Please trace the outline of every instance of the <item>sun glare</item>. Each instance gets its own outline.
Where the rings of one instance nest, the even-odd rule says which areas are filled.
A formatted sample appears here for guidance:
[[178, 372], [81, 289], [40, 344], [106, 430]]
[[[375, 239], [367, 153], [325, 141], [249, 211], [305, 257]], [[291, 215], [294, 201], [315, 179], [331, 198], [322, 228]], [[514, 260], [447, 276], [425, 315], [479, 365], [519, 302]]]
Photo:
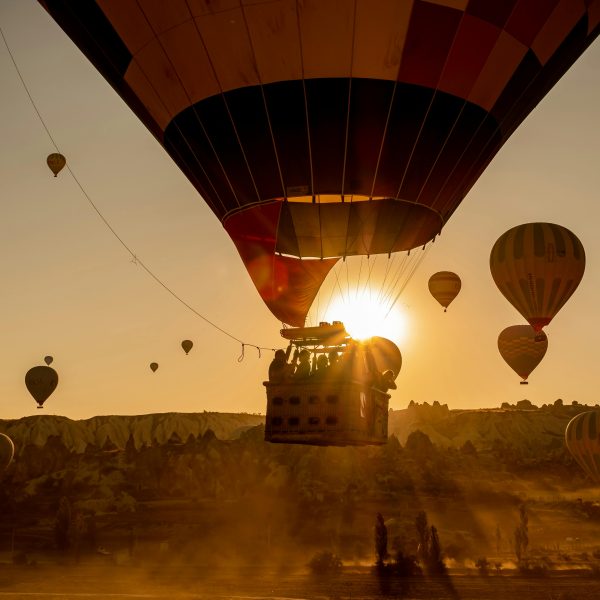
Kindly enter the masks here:
[[401, 307], [395, 305], [390, 311], [388, 302], [382, 302], [377, 298], [377, 294], [366, 289], [347, 298], [339, 297], [333, 300], [324, 318], [330, 322], [335, 320], [343, 322], [348, 333], [355, 339], [366, 339], [372, 336], [378, 336], [385, 337], [397, 343], [401, 343], [405, 341], [408, 331], [408, 325], [406, 316]]

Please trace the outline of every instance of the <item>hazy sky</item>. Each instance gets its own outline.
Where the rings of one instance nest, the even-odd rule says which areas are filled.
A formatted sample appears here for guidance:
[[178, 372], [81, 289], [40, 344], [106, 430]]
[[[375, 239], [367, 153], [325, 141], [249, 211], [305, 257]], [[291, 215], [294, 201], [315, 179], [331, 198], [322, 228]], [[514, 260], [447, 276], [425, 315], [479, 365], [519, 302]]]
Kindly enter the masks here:
[[[594, 404], [599, 401], [600, 264], [600, 46], [597, 42], [569, 71], [508, 141], [445, 227], [407, 287], [396, 309], [402, 312], [408, 330], [399, 342], [404, 362], [390, 406], [403, 409], [410, 400], [448, 403], [451, 408], [489, 407], [526, 398], [539, 405], [559, 398]], [[271, 355], [247, 348], [245, 359], [239, 363], [240, 345], [203, 322], [169, 295], [133, 263], [90, 206], [66, 171], [54, 180], [44, 161], [54, 149], [32, 108], [3, 44], [0, 48], [0, 282], [0, 419], [40, 414], [24, 385], [25, 372], [51, 354], [61, 382], [42, 412], [83, 419], [97, 414], [129, 414], [175, 411], [265, 411], [263, 382]], [[47, 14], [34, 0], [1, 0], [0, 22], [19, 67], [49, 128], [77, 177], [109, 222], [148, 267], [197, 310], [247, 343], [271, 347], [281, 346], [280, 325], [262, 303], [230, 239], [202, 199], [147, 130]], [[489, 271], [489, 253], [495, 240], [509, 227], [532, 220], [554, 222], [570, 228], [581, 240], [588, 254], [586, 272], [580, 287], [546, 330], [549, 340], [548, 353], [525, 387], [498, 354], [496, 339], [502, 328], [525, 322], [495, 287]], [[438, 270], [453, 270], [462, 277], [463, 289], [446, 314], [428, 294], [427, 279]], [[188, 357], [178, 345], [186, 337], [196, 344]], [[147, 366], [154, 360], [161, 366], [154, 375]]]

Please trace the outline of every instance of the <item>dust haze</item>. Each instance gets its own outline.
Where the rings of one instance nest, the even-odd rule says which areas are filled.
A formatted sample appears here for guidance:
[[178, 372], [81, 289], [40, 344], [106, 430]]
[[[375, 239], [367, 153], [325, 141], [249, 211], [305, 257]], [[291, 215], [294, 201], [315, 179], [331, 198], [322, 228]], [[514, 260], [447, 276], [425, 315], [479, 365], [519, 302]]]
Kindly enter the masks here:
[[[560, 401], [540, 409], [523, 400], [519, 405], [479, 411], [450, 411], [446, 405], [412, 404], [405, 410], [390, 412], [390, 438], [382, 447], [318, 447], [264, 443], [264, 428], [257, 415], [151, 415], [144, 417], [100, 417], [83, 421], [47, 416], [0, 422], [0, 427], [15, 440], [16, 458], [3, 475], [0, 497], [0, 594], [16, 599], [30, 594], [147, 596], [336, 598], [379, 597], [501, 598], [527, 589], [529, 598], [582, 598], [600, 591], [600, 507], [597, 491], [565, 450], [562, 431], [572, 416], [590, 408]], [[220, 438], [208, 424], [219, 428]]]

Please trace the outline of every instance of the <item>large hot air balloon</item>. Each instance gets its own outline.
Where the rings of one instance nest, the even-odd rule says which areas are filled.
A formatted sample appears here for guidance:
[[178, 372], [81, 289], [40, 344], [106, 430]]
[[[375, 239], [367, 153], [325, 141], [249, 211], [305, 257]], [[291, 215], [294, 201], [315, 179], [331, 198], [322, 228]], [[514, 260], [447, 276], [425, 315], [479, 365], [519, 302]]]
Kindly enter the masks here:
[[53, 393], [57, 386], [58, 382], [58, 374], [54, 369], [48, 366], [35, 366], [28, 371], [25, 376], [25, 383], [28, 390], [38, 404], [40, 410], [47, 398]]
[[503, 234], [493, 246], [490, 257], [490, 268], [494, 281], [502, 293], [536, 331], [541, 331], [552, 319], [571, 296], [581, 281], [585, 267], [585, 251], [579, 239], [569, 230], [559, 225], [548, 223], [528, 223], [514, 227]]
[[429, 290], [431, 294], [439, 303], [443, 307], [445, 312], [450, 304], [458, 294], [461, 288], [461, 281], [458, 275], [452, 272], [446, 271], [442, 271], [436, 273], [430, 277], [428, 284]]
[[88, 57], [156, 137], [203, 197], [230, 235], [258, 291], [273, 314], [284, 323], [300, 327], [324, 278], [340, 256], [388, 254], [421, 246], [436, 236], [503, 143], [598, 34], [600, 17], [596, 2], [545, 0], [430, 0], [273, 0], [268, 2], [206, 1], [39, 0], [43, 6]]
[[581, 413], [576, 416], [568, 423], [565, 433], [565, 439], [567, 448], [580, 466], [596, 483], [600, 483], [600, 411], [591, 411]]
[[66, 159], [62, 154], [58, 153], [51, 153], [47, 158], [47, 164], [50, 169], [53, 173], [56, 178], [58, 173], [63, 169], [66, 164]]
[[521, 384], [527, 384], [527, 378], [542, 360], [547, 350], [548, 344], [547, 335], [543, 332], [537, 332], [529, 325], [515, 325], [506, 328], [499, 334], [498, 341], [498, 348], [501, 355], [505, 361], [522, 379]]
[[14, 444], [10, 437], [3, 433], [0, 433], [0, 476], [10, 464], [14, 456], [14, 450], [15, 452]]
[[193, 346], [193, 342], [190, 340], [185, 340], [181, 341], [181, 346], [187, 356], [188, 352], [189, 353]]

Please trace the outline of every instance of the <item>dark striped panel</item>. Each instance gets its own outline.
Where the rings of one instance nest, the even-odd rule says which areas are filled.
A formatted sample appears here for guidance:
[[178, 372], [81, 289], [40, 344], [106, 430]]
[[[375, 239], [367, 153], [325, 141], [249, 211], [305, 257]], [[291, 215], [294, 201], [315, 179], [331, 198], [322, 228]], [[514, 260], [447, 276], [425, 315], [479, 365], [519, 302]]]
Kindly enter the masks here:
[[489, 0], [470, 0], [465, 12], [495, 25], [500, 28], [504, 27], [515, 6], [519, 0], [495, 0], [492, 2]]
[[[350, 111], [348, 121], [348, 139], [346, 160], [344, 190], [361, 189], [368, 190], [372, 188], [381, 146], [384, 139], [384, 134], [394, 88], [389, 82], [379, 80], [370, 80], [369, 85], [364, 85], [363, 80], [353, 80], [350, 101]], [[372, 152], [368, 155], [364, 152], [364, 148], [373, 148]], [[378, 189], [374, 195], [389, 195]]]
[[274, 139], [286, 187], [297, 188], [305, 187], [309, 195], [311, 191], [310, 166], [307, 121], [303, 81], [290, 81], [265, 85], [264, 89]]
[[349, 89], [350, 79], [313, 79], [305, 81], [307, 106], [315, 192], [321, 194], [340, 194], [342, 185], [345, 155]]
[[[460, 98], [448, 95], [443, 95], [437, 92], [428, 112], [417, 142], [414, 147], [400, 190], [394, 195], [400, 198], [413, 200], [417, 199], [424, 183], [424, 179], [432, 169], [437, 157], [443, 149], [457, 122], [462, 109], [466, 102]], [[468, 130], [457, 133], [463, 138], [463, 144], [470, 138]], [[455, 157], [451, 165], [446, 164], [450, 168], [454, 166]], [[422, 198], [422, 202], [429, 203], [428, 199]]]
[[395, 197], [400, 186], [414, 146], [417, 142], [422, 123], [426, 117], [428, 108], [432, 100], [434, 92], [427, 88], [397, 83], [393, 98], [385, 140], [381, 155], [374, 192], [375, 196], [384, 196]]
[[[290, 197], [314, 194], [340, 194], [398, 198], [431, 206], [443, 189], [443, 205], [457, 204], [454, 189], [446, 184], [456, 169], [457, 158], [467, 168], [470, 153], [460, 155], [459, 150], [469, 146], [469, 141], [492, 135], [496, 128], [491, 122], [485, 121], [486, 113], [480, 108], [454, 96], [411, 85], [377, 80], [341, 78], [286, 82], [263, 86], [269, 119], [265, 110], [260, 87], [251, 87], [233, 91], [201, 101], [178, 115], [166, 129], [165, 142], [182, 169], [203, 169], [212, 183], [225, 209], [216, 211], [221, 220], [231, 211], [252, 203], [284, 197], [283, 186]], [[309, 142], [312, 155], [312, 173], [309, 158]], [[476, 143], [472, 150], [480, 152]], [[465, 174], [461, 171], [461, 183]]]
[[[252, 174], [260, 198], [273, 198], [284, 195], [281, 178], [278, 170], [277, 158], [273, 141], [265, 132], [269, 130], [269, 124], [263, 96], [260, 88], [253, 87], [240, 89], [238, 94], [227, 98], [227, 102], [242, 148], [252, 147], [253, 151], [244, 155]], [[244, 118], [249, 113], [253, 114], [253, 119]]]

